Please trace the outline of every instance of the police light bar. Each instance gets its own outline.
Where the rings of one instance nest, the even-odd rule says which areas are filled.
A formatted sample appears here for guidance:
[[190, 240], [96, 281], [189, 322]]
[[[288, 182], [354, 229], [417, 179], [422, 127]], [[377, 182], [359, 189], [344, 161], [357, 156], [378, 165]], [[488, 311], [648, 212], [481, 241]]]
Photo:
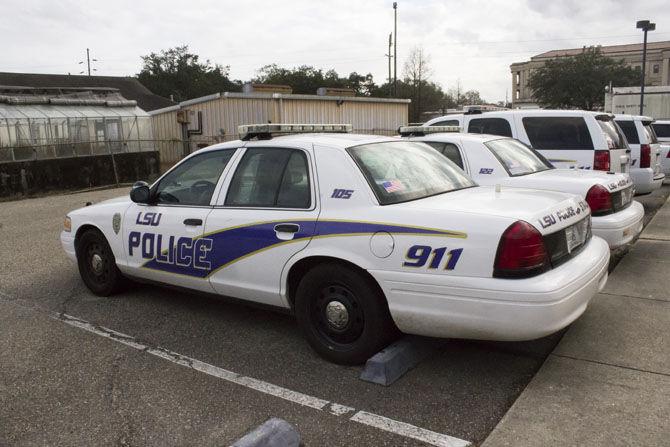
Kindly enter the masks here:
[[253, 124], [251, 125], [242, 125], [238, 126], [238, 133], [241, 139], [246, 140], [256, 137], [260, 139], [268, 139], [274, 134], [290, 134], [313, 133], [351, 133], [353, 129], [351, 124]]
[[461, 128], [458, 126], [401, 126], [398, 131], [401, 136], [422, 136], [428, 134], [435, 133], [439, 133], [460, 132]]

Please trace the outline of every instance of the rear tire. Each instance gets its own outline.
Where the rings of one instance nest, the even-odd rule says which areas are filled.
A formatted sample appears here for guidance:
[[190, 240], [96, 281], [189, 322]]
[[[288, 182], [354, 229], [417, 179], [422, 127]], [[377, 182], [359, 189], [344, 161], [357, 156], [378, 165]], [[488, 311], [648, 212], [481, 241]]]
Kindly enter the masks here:
[[377, 286], [373, 281], [353, 269], [337, 264], [322, 264], [308, 271], [298, 285], [295, 301], [295, 313], [298, 321], [308, 342], [319, 355], [334, 363], [350, 365], [362, 363], [383, 348], [399, 334], [391, 318], [385, 298]]
[[114, 255], [104, 235], [99, 230], [86, 230], [79, 238], [76, 245], [77, 261], [81, 278], [90, 291], [99, 296], [109, 296], [120, 290], [124, 279], [121, 273], [117, 267]]

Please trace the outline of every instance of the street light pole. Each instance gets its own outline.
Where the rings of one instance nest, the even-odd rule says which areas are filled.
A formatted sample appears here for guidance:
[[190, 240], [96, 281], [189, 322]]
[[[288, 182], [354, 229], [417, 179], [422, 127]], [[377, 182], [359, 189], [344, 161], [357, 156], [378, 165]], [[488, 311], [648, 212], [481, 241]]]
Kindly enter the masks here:
[[646, 72], [646, 59], [647, 39], [647, 35], [648, 31], [655, 31], [656, 24], [651, 22], [648, 20], [642, 20], [637, 22], [636, 27], [638, 29], [642, 29], [644, 34], [643, 45], [641, 75], [640, 107], [640, 115], [643, 115], [644, 99], [645, 78]]
[[394, 62], [394, 66], [393, 85], [394, 95], [398, 96], [397, 95], [397, 2], [393, 2], [394, 16], [394, 56], [393, 54]]

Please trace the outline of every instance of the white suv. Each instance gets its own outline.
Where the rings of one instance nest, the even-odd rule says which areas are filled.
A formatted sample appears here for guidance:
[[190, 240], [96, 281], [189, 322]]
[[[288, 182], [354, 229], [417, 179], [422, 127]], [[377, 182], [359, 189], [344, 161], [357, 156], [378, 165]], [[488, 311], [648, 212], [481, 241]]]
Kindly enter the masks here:
[[661, 159], [661, 148], [651, 124], [655, 121], [651, 117], [632, 115], [616, 115], [615, 120], [625, 135], [631, 150], [631, 161], [630, 176], [634, 183], [637, 194], [648, 194], [660, 188], [666, 175], [662, 172]]
[[661, 146], [661, 160], [663, 171], [666, 176], [670, 174], [670, 120], [656, 120], [651, 125]]
[[535, 110], [516, 110], [450, 115], [432, 119], [424, 124], [429, 126], [458, 125], [464, 132], [490, 134], [516, 138], [537, 150], [543, 155], [557, 168], [601, 170], [611, 172], [623, 173], [628, 172], [630, 160], [627, 143], [620, 130], [616, 125], [611, 114], [583, 111], [551, 110], [533, 109]]

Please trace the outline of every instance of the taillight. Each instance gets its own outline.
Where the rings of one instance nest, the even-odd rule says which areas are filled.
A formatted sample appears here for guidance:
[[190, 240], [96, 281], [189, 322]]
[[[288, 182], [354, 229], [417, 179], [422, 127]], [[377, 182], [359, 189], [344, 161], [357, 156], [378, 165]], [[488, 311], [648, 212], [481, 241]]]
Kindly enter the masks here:
[[651, 146], [648, 144], [641, 144], [640, 149], [640, 168], [649, 168], [651, 165]]
[[606, 188], [601, 185], [593, 185], [586, 194], [586, 200], [589, 205], [593, 216], [599, 216], [609, 214], [613, 212], [611, 193]]
[[494, 266], [494, 277], [512, 278], [529, 277], [543, 272], [549, 268], [549, 259], [542, 236], [536, 228], [524, 221], [517, 221], [508, 227], [502, 235], [499, 243]]
[[594, 157], [594, 165], [593, 169], [596, 170], [606, 171], [610, 171], [610, 150], [595, 150]]

